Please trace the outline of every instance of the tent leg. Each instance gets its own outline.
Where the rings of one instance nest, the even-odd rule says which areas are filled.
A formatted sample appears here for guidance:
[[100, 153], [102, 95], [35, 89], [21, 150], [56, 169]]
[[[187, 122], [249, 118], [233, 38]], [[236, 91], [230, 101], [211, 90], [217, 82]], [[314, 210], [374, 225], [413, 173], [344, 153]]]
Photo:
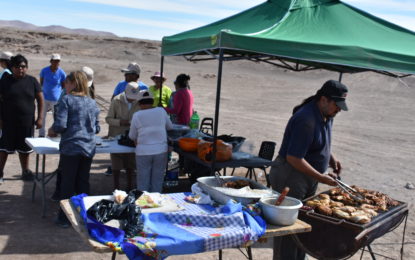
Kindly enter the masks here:
[[[161, 56], [160, 71], [160, 75], [163, 80], [163, 76], [164, 62], [164, 56]], [[163, 87], [161, 87], [159, 91], [160, 92], [159, 95], [159, 100], [158, 104], [161, 105], [162, 103], [162, 89]], [[163, 82], [162, 81], [162, 86], [163, 86]]]
[[214, 121], [213, 138], [214, 136], [213, 143], [213, 155], [211, 169], [211, 174], [214, 175], [215, 173], [216, 152], [217, 148], [216, 147], [216, 142], [218, 133], [219, 115], [220, 100], [221, 88], [222, 70], [224, 53], [223, 49], [220, 49], [219, 56], [218, 72], [217, 77], [217, 89], [216, 94], [215, 115]]
[[343, 72], [340, 72], [339, 76], [339, 80], [337, 81], [341, 82], [343, 74]]

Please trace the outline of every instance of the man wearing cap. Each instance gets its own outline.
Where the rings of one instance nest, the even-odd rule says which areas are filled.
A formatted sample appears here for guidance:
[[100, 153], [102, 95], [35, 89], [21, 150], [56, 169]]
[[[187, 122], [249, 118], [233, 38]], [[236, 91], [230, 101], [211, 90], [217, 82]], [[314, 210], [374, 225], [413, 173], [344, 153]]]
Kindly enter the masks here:
[[155, 107], [159, 106], [160, 102], [160, 87], [161, 89], [161, 104], [163, 107], [167, 107], [172, 93], [172, 90], [167, 86], [163, 84], [166, 80], [167, 79], [163, 76], [162, 78], [160, 72], [156, 72], [151, 78], [155, 84], [149, 87], [149, 90], [152, 95], [154, 99], [153, 107], [154, 106]]
[[135, 142], [136, 146], [136, 159], [137, 175], [136, 179], [137, 183], [137, 189], [150, 192], [162, 192], [165, 169], [166, 171], [168, 146], [167, 141], [167, 131], [173, 128], [172, 122], [163, 108], [159, 107], [153, 107], [154, 100], [151, 94], [148, 90], [140, 91], [138, 100], [140, 108], [140, 110], [134, 114], [131, 124], [129, 134], [129, 138]]
[[1, 52], [0, 55], [0, 80], [5, 72], [6, 73], [10, 75], [12, 73], [10, 70], [10, 60], [13, 55], [11, 52], [9, 52], [5, 51], [7, 52]]
[[[348, 90], [346, 86], [339, 82], [334, 80], [329, 80], [318, 90], [316, 94], [306, 99], [299, 105], [294, 108], [292, 116], [287, 124], [279, 153], [270, 171], [270, 181], [273, 189], [280, 192], [286, 187], [290, 188], [288, 195], [289, 196], [302, 200], [315, 194], [319, 182], [332, 186], [336, 185], [335, 179], [341, 173], [342, 167], [340, 163], [336, 158], [331, 151], [331, 135], [333, 119], [341, 110], [347, 111], [348, 108], [345, 102]], [[304, 259], [306, 253], [298, 248], [291, 237], [274, 238], [274, 259]], [[333, 173], [325, 174], [329, 166], [333, 169]]]
[[[139, 87], [137, 82], [129, 82], [126, 86], [125, 91], [113, 98], [106, 118], [109, 128], [108, 137], [114, 137], [118, 135], [123, 134], [130, 128], [130, 123], [134, 113], [140, 109], [138, 102], [139, 92]], [[131, 190], [133, 188], [132, 183], [132, 179], [133, 173], [136, 167], [135, 164], [135, 154], [127, 153], [125, 154], [111, 154], [112, 171], [114, 182], [114, 189], [120, 189], [119, 178], [121, 169], [126, 169], [127, 175], [127, 190]]]
[[111, 99], [120, 94], [125, 90], [127, 83], [132, 82], [137, 82], [140, 90], [147, 90], [148, 86], [139, 80], [141, 70], [140, 66], [137, 63], [133, 62], [129, 64], [127, 68], [120, 70], [124, 73], [125, 79], [124, 81], [120, 81], [114, 90], [114, 91], [113, 95]]
[[44, 137], [45, 135], [46, 119], [46, 115], [49, 110], [53, 110], [54, 106], [58, 100], [61, 95], [63, 82], [65, 81], [66, 75], [64, 71], [59, 67], [61, 58], [60, 54], [55, 53], [50, 56], [50, 66], [43, 68], [40, 73], [40, 84], [41, 84], [44, 97], [43, 121], [43, 125], [39, 132], [39, 137]]

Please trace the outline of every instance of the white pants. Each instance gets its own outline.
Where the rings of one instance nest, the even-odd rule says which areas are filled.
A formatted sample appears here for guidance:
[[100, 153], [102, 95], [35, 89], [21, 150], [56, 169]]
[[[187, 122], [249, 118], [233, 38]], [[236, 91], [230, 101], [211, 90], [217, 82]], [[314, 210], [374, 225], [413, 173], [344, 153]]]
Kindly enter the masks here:
[[45, 132], [46, 126], [46, 118], [48, 110], [52, 109], [52, 114], [54, 110], [54, 106], [57, 102], [58, 101], [54, 101], [44, 100], [43, 113], [43, 117], [42, 128], [39, 129], [39, 136], [46, 136], [46, 130]]
[[136, 162], [137, 172], [136, 181], [138, 190], [150, 192], [161, 192], [163, 187], [164, 177], [167, 165], [167, 153], [160, 153], [162, 154], [150, 155], [136, 155]]

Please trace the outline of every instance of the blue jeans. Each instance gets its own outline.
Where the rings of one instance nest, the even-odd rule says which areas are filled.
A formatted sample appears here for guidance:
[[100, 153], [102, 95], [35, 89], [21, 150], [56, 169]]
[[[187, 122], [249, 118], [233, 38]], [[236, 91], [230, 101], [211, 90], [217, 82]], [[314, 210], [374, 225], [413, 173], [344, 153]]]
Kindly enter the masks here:
[[136, 181], [137, 185], [137, 189], [141, 191], [154, 192], [161, 192], [163, 187], [164, 175], [166, 170], [167, 164], [167, 152], [159, 154], [151, 155], [136, 155], [137, 178]]

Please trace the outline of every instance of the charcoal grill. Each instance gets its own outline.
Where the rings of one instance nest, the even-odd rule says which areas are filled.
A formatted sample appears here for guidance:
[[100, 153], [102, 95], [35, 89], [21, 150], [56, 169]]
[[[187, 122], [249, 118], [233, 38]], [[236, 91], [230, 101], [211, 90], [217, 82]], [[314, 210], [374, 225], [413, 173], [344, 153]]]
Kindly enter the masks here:
[[[373, 252], [369, 246], [374, 240], [395, 229], [408, 217], [408, 210], [407, 203], [399, 202], [399, 206], [391, 207], [385, 212], [380, 212], [378, 216], [374, 217], [371, 222], [364, 224], [357, 224], [344, 219], [340, 219], [320, 214], [311, 210], [300, 209], [298, 218], [312, 226], [311, 232], [294, 235], [294, 238], [299, 246], [308, 254], [318, 259], [323, 259], [327, 260], [336, 259], [346, 259], [352, 256], [359, 250], [367, 246], [373, 259], [375, 259]], [[404, 227], [401, 252], [401, 259], [403, 254], [404, 239], [405, 231]], [[311, 200], [319, 195], [304, 200]]]

